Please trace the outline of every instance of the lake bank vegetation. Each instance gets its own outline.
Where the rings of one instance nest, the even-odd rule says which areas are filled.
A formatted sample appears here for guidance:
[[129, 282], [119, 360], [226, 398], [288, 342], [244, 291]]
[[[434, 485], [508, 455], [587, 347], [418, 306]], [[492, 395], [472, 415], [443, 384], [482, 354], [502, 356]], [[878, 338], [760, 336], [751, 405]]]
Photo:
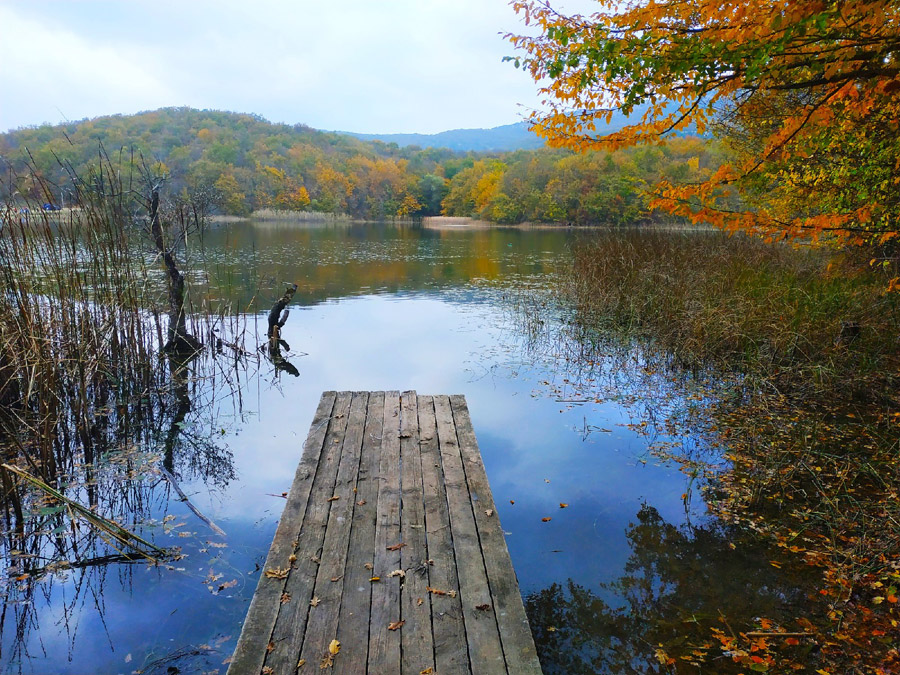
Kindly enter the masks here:
[[[713, 512], [774, 544], [786, 557], [773, 556], [775, 568], [802, 565], [820, 569], [819, 588], [788, 625], [762, 616], [759, 625], [731, 626], [726, 607], [704, 643], [673, 641], [655, 653], [662, 670], [692, 672], [700, 664], [724, 657], [753, 672], [890, 673], [900, 668], [900, 512], [900, 461], [898, 266], [900, 155], [900, 71], [896, 49], [900, 10], [892, 3], [676, 2], [603, 3], [591, 17], [567, 16], [544, 0], [524, 0], [512, 4], [538, 34], [507, 36], [519, 52], [512, 60], [531, 74], [548, 104], [531, 117], [536, 129], [551, 145], [580, 152], [609, 151], [661, 142], [668, 132], [692, 127], [715, 134], [724, 157], [714, 172], [697, 181], [660, 181], [651, 188], [651, 205], [672, 214], [742, 235], [729, 240], [699, 237], [643, 240], [640, 245], [606, 238], [580, 247], [563, 297], [573, 304], [588, 344], [616, 337], [637, 341], [649, 367], [701, 376], [707, 368], [727, 376], [702, 395], [711, 442], [719, 445], [730, 463], [724, 472], [709, 472], [708, 499]], [[608, 136], [601, 132], [604, 119], [639, 111], [634, 123]], [[685, 461], [686, 470], [697, 473], [708, 469]], [[744, 237], [758, 234], [768, 245]]]
[[161, 186], [144, 165], [127, 161], [120, 165], [105, 157], [85, 176], [73, 175], [72, 190], [81, 208], [64, 212], [44, 212], [40, 205], [52, 197], [48, 184], [36, 200], [27, 200], [28, 213], [6, 208], [0, 217], [0, 273], [4, 289], [0, 296], [0, 438], [3, 529], [0, 551], [7, 573], [0, 592], [26, 626], [38, 579], [59, 570], [78, 569], [87, 593], [102, 578], [105, 565], [147, 562], [156, 565], [178, 554], [142, 539], [156, 535], [151, 515], [160, 490], [181, 493], [177, 482], [199, 476], [215, 483], [228, 482], [234, 475], [229, 452], [192, 428], [191, 421], [211, 407], [210, 386], [226, 398], [250, 354], [242, 345], [244, 332], [226, 306], [213, 306], [185, 280], [192, 275], [184, 244], [203, 217], [203, 203], [160, 197]]

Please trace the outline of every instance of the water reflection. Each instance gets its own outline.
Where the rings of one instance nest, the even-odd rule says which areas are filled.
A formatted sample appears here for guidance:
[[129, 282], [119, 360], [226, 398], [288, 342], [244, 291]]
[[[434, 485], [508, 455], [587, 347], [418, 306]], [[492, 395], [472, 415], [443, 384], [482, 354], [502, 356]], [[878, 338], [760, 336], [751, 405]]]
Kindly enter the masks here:
[[[86, 659], [108, 660], [119, 627], [110, 624], [107, 599], [138, 594], [151, 578], [179, 569], [181, 528], [169, 504], [178, 500], [195, 510], [179, 486], [180, 481], [200, 481], [217, 489], [225, 489], [235, 476], [232, 453], [216, 438], [214, 419], [209, 414], [235, 404], [234, 391], [221, 382], [238, 374], [211, 354], [198, 359], [158, 358], [153, 387], [134, 396], [122, 396], [121, 388], [108, 398], [96, 398], [97, 414], [85, 427], [80, 419], [59, 426], [52, 486], [73, 502], [89, 507], [93, 513], [115, 522], [171, 552], [167, 558], [151, 558], [113, 540], [104, 531], [79, 518], [71, 506], [22, 485], [4, 485], [7, 499], [15, 489], [16, 498], [7, 500], [6, 525], [0, 548], [5, 573], [0, 588], [4, 601], [0, 614], [3, 672], [85, 672]], [[181, 657], [195, 659], [201, 652], [194, 651]]]
[[[550, 272], [559, 264], [571, 235], [566, 232], [547, 230], [524, 231], [515, 229], [441, 230], [386, 224], [343, 224], [313, 227], [301, 224], [272, 222], [260, 223], [247, 222], [232, 226], [215, 228], [205, 234], [205, 263], [212, 292], [245, 308], [264, 295], [270, 303], [280, 296], [283, 282], [296, 282], [300, 286], [293, 304], [312, 305], [334, 298], [373, 293], [395, 294], [409, 292], [458, 288], [473, 281], [510, 283]], [[268, 310], [264, 300], [258, 308]]]
[[[692, 440], [672, 436], [664, 419], [689, 405], [676, 387], [645, 372], [637, 354], [583, 350], [583, 342], [549, 338], [572, 327], [565, 314], [551, 313], [529, 324], [516, 310], [525, 297], [538, 302], [555, 269], [567, 264], [570, 233], [552, 230], [430, 230], [389, 225], [312, 226], [243, 223], [206, 231], [203, 248], [190, 252], [205, 267], [190, 280], [240, 309], [248, 329], [243, 341], [219, 328], [219, 346], [192, 363], [161, 362], [159, 395], [151, 404], [112, 407], [97, 419], [99, 439], [93, 456], [71, 464], [72, 495], [150, 536], [157, 545], [180, 547], [181, 559], [156, 568], [141, 564], [94, 565], [37, 572], [51, 560], [98, 560], [111, 553], [102, 541], [88, 542], [67, 534], [70, 523], [62, 513], [41, 515], [36, 501], [28, 542], [8, 538], [3, 551], [12, 565], [6, 577], [0, 668], [10, 672], [109, 672], [224, 671], [254, 591], [321, 391], [415, 389], [423, 393], [465, 393], [500, 517], [547, 672], [652, 672], [646, 642], [670, 640], [686, 615], [714, 621], [717, 610], [751, 598], [749, 613], [795, 600], [793, 587], [779, 585], [759, 559], [730, 550], [727, 533], [707, 522], [703, 500], [685, 503], [693, 479], [650, 453], [651, 441], [690, 444]], [[275, 352], [270, 349], [265, 316], [287, 282], [300, 285]], [[658, 414], [651, 434], [638, 423], [647, 410]], [[580, 384], [604, 381], [605, 393]], [[228, 534], [218, 535], [198, 513]], [[186, 501], [159, 469], [169, 472]], [[700, 442], [696, 452], [715, 451]]]
[[[526, 596], [527, 611], [545, 674], [646, 673], [664, 672], [657, 650], [676, 655], [689, 655], [680, 665], [686, 667], [693, 661], [717, 672], [745, 672], [746, 666], [722, 657], [720, 650], [704, 648], [711, 640], [710, 627], [725, 630], [747, 630], [756, 617], [791, 620], [805, 600], [804, 580], [778, 572], [768, 564], [765, 550], [747, 540], [736, 546], [737, 534], [710, 523], [698, 528], [667, 522], [654, 507], [644, 503], [625, 532], [631, 552], [620, 577], [593, 590], [568, 578]], [[696, 672], [692, 665], [687, 672]]]

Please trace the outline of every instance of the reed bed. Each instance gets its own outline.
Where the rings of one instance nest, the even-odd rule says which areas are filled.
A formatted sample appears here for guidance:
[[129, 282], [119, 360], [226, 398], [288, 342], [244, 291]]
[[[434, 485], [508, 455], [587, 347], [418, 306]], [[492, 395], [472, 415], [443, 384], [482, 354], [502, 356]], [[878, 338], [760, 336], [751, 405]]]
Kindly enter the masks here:
[[[26, 484], [21, 475], [0, 466], [0, 507], [6, 518], [6, 536], [0, 543], [2, 558], [29, 552], [23, 563], [10, 559], [11, 570], [52, 569], [55, 560], [107, 559], [95, 536], [62, 546], [47, 534], [47, 512], [60, 519], [81, 504], [93, 514], [127, 528], [140, 528], [152, 512], [153, 491], [141, 483], [141, 475], [157, 475], [160, 462], [169, 477], [197, 475], [217, 485], [234, 477], [229, 453], [203, 437], [185, 432], [186, 417], [217, 406], [208, 392], [233, 392], [240, 387], [241, 369], [253, 353], [245, 348], [243, 327], [227, 306], [215, 306], [205, 297], [186, 296], [186, 328], [197, 341], [220, 345], [201, 356], [165, 352], [172, 315], [167, 281], [169, 274], [150, 235], [140, 172], [133, 162], [115, 163], [104, 157], [92, 176], [72, 178], [79, 206], [62, 213], [43, 213], [38, 204], [50, 200], [40, 192], [28, 200], [14, 192], [15, 175], [3, 191], [16, 197], [0, 209], [0, 423], [0, 451], [4, 463], [23, 469], [36, 480]], [[188, 238], [176, 202], [166, 214], [172, 252]], [[56, 492], [33, 489], [38, 481]], [[185, 277], [196, 279], [199, 275], [184, 269]]]
[[900, 320], [900, 295], [885, 293], [896, 264], [868, 266], [868, 253], [838, 253], [821, 249], [768, 244], [746, 236], [729, 237], [719, 232], [663, 232], [653, 231], [605, 232], [576, 244], [573, 267], [562, 293], [575, 305], [578, 323], [597, 334], [611, 334], [640, 341], [659, 356], [686, 368], [726, 368], [795, 396], [840, 391], [846, 395], [893, 400], [892, 380], [897, 376], [900, 354], [897, 330]]

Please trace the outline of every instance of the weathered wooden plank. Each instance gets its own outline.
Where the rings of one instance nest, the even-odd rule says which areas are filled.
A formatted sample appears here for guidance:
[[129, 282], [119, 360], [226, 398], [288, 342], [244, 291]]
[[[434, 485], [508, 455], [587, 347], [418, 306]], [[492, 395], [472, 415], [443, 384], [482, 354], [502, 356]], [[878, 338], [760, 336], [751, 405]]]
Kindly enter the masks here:
[[343, 585], [337, 637], [342, 646], [339, 656], [335, 659], [334, 670], [335, 675], [357, 675], [365, 673], [369, 647], [369, 629], [373, 571], [365, 565], [374, 565], [374, 554], [379, 465], [382, 446], [385, 400], [385, 392], [372, 392], [369, 396], [368, 408], [356, 489], [350, 541], [343, 579], [333, 583]]
[[[418, 396], [418, 411], [428, 558], [433, 561], [429, 569], [429, 582], [431, 586], [440, 590], [458, 590], [459, 584], [450, 525], [450, 521], [433, 400], [432, 396]], [[432, 625], [434, 645], [435, 671], [441, 675], [468, 674], [470, 669], [461, 601], [461, 596], [454, 594], [432, 596]]]
[[[344, 577], [355, 504], [355, 492], [359, 471], [368, 400], [368, 392], [353, 392], [348, 424], [346, 430], [334, 493], [329, 499], [331, 505], [320, 562], [300, 657], [313, 666], [318, 666], [329, 651], [329, 644], [336, 639], [342, 599], [342, 584], [330, 580]], [[357, 650], [351, 642], [345, 649], [352, 651]], [[276, 672], [287, 672], [276, 668]]]
[[[467, 484], [449, 400], [447, 396], [436, 396], [434, 402], [447, 495], [463, 612], [470, 660], [480, 673], [507, 673], [497, 622], [493, 611], [476, 608], [487, 606], [494, 607], [484, 562], [469, 489]], [[481, 504], [474, 508], [483, 508]]]
[[257, 673], [261, 671], [266, 654], [266, 646], [269, 642], [273, 632], [286, 580], [271, 579], [264, 576], [263, 570], [279, 567], [284, 568], [289, 567], [289, 557], [293, 554], [296, 537], [305, 514], [316, 471], [325, 441], [336, 398], [336, 392], [325, 392], [320, 399], [288, 497], [253, 598], [235, 651], [228, 672], [233, 673]]
[[417, 675], [423, 670], [434, 668], [433, 641], [431, 621], [431, 599], [428, 590], [428, 564], [418, 426], [417, 397], [415, 392], [407, 391], [401, 397], [400, 459], [401, 463], [401, 535], [403, 546], [401, 550], [401, 566], [405, 573], [401, 596], [401, 615], [405, 623], [401, 631], [401, 675]]
[[[307, 623], [308, 615], [325, 534], [331, 502], [326, 501], [333, 495], [351, 400], [351, 392], [339, 392], [336, 399], [331, 422], [326, 437], [301, 527], [295, 532], [296, 542], [294, 550], [295, 561], [281, 563], [280, 568], [291, 567], [290, 573], [284, 586], [284, 602], [281, 602], [271, 641], [272, 650], [264, 663], [276, 672], [291, 672], [296, 667]], [[259, 644], [258, 649], [267, 650], [267, 644]]]
[[[315, 670], [336, 636], [342, 647], [333, 664], [336, 675], [359, 673], [415, 675], [428, 670], [443, 674], [541, 673], [516, 580], [464, 398], [392, 392], [324, 393], [264, 570], [276, 573], [261, 579], [228, 673], [295, 673], [300, 659]], [[405, 621], [399, 631], [388, 630], [390, 623]]]
[[[541, 670], [517, 581], [499, 519], [496, 512], [484, 465], [476, 440], [465, 398], [459, 394], [449, 397], [472, 502], [476, 505], [474, 511], [485, 564], [509, 673], [528, 675], [540, 675]], [[443, 402], [444, 397], [436, 397], [436, 407], [439, 398]], [[493, 512], [491, 516], [486, 515], [487, 510]]]
[[400, 393], [395, 391], [385, 393], [384, 418], [378, 484], [378, 499], [377, 503], [373, 576], [380, 576], [380, 581], [372, 585], [372, 602], [369, 635], [369, 654], [368, 663], [372, 665], [371, 673], [387, 675], [400, 672], [401, 656], [401, 632], [386, 630], [389, 623], [401, 620], [400, 596], [402, 579], [398, 576], [390, 577], [391, 572], [400, 568], [401, 559], [400, 549], [388, 550], [401, 541], [400, 446]]

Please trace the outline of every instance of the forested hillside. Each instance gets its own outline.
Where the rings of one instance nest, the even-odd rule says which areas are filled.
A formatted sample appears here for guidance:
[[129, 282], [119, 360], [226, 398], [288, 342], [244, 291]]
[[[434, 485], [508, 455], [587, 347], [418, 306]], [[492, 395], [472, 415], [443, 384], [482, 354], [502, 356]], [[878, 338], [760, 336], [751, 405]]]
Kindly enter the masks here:
[[674, 137], [667, 145], [613, 153], [601, 152], [577, 155], [565, 150], [538, 149], [503, 153], [454, 152], [448, 149], [408, 147], [377, 141], [365, 141], [342, 134], [321, 132], [302, 125], [273, 124], [255, 115], [181, 108], [168, 108], [129, 116], [111, 116], [60, 125], [21, 129], [0, 135], [0, 169], [11, 179], [2, 181], [0, 198], [15, 201], [15, 192], [62, 206], [73, 201], [72, 176], [88, 177], [101, 152], [128, 165], [134, 159], [156, 175], [165, 175], [171, 193], [206, 191], [214, 195], [221, 213], [244, 216], [263, 208], [345, 214], [355, 218], [376, 219], [433, 215], [473, 216], [497, 222], [632, 223], [650, 219], [644, 188], [662, 179], [692, 179], [706, 177], [719, 161], [704, 140]]

